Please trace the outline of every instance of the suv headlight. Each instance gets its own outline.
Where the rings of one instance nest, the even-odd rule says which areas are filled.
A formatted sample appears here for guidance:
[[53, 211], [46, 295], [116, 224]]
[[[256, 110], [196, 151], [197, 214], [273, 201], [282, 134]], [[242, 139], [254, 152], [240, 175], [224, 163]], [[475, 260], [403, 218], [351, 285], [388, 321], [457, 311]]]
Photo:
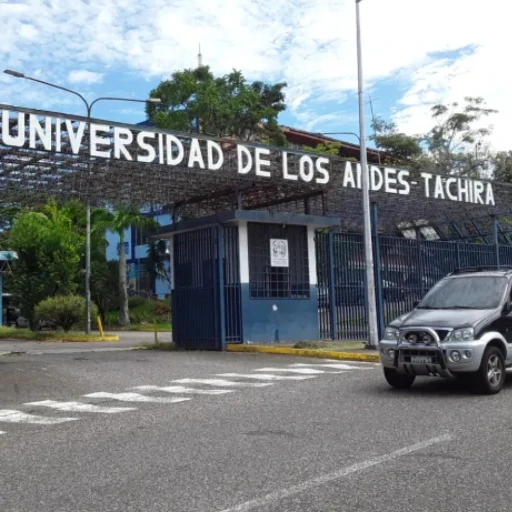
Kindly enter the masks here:
[[474, 339], [474, 329], [472, 328], [465, 328], [463, 329], [458, 329], [451, 332], [447, 338], [446, 341], [469, 341]]
[[399, 329], [392, 327], [388, 327], [385, 329], [384, 336], [384, 340], [393, 341], [398, 341], [399, 337]]

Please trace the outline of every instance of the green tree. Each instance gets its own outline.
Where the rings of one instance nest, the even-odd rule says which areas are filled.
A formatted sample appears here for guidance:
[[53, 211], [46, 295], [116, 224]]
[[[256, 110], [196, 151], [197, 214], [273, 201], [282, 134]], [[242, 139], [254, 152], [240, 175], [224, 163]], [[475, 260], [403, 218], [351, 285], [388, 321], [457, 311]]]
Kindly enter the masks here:
[[165, 240], [158, 240], [148, 244], [147, 256], [148, 258], [148, 271], [153, 278], [156, 278], [164, 281], [170, 285], [171, 283], [171, 272], [165, 264], [165, 261], [169, 261], [169, 256], [167, 252], [167, 245]]
[[375, 144], [377, 148], [385, 152], [384, 158], [398, 163], [402, 163], [412, 162], [420, 157], [423, 153], [423, 149], [421, 145], [421, 137], [408, 135], [399, 131], [395, 123], [391, 121], [386, 121], [380, 117], [375, 117], [371, 124], [374, 134], [370, 138]]
[[108, 229], [119, 236], [119, 290], [119, 322], [121, 326], [126, 326], [130, 324], [128, 301], [127, 278], [127, 267], [125, 245], [125, 231], [132, 226], [145, 229], [155, 229], [160, 225], [157, 221], [150, 217], [145, 216], [135, 210], [120, 207], [113, 213], [104, 211], [97, 214], [97, 224], [105, 229]]
[[482, 120], [498, 111], [486, 108], [484, 99], [479, 97], [465, 97], [463, 106], [456, 102], [448, 105], [438, 104], [431, 108], [432, 116], [436, 124], [426, 135], [425, 139], [428, 151], [435, 165], [437, 171], [441, 173], [472, 177], [479, 177], [489, 170], [490, 156], [490, 150], [486, 139], [492, 132], [492, 127], [482, 127]]
[[221, 77], [215, 77], [207, 65], [196, 69], [188, 69], [173, 73], [170, 79], [163, 81], [150, 93], [151, 97], [160, 98], [161, 104], [147, 104], [146, 111], [149, 119], [161, 128], [189, 132], [198, 132], [218, 137], [231, 137], [245, 141], [257, 139], [284, 146], [286, 140], [277, 123], [278, 114], [285, 110], [284, 82], [271, 85], [258, 81], [248, 84], [242, 73], [236, 70]]
[[40, 212], [28, 212], [20, 214], [15, 220], [9, 234], [9, 246], [12, 250], [17, 252], [18, 258], [13, 262], [10, 273], [11, 287], [13, 294], [23, 313], [27, 317], [32, 331], [37, 328], [35, 313], [35, 306], [40, 302], [48, 297], [56, 295], [67, 295], [73, 293], [77, 287], [77, 277], [80, 272], [80, 256], [83, 249], [83, 238], [74, 228], [71, 221], [66, 216], [55, 213], [51, 214], [49, 209], [46, 215]]
[[339, 156], [341, 147], [342, 147], [342, 142], [323, 142], [318, 144], [318, 145], [314, 147], [310, 146], [302, 146], [302, 150], [311, 152], [319, 154], [323, 154], [331, 156]]
[[501, 151], [494, 155], [492, 159], [493, 177], [496, 181], [501, 182], [512, 183], [512, 151]]

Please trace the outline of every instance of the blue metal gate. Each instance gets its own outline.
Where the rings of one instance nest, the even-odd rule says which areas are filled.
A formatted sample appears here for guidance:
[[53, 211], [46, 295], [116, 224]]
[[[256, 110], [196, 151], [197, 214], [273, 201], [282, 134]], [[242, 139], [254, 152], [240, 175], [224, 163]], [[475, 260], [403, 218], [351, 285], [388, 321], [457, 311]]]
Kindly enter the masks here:
[[[374, 235], [374, 255], [379, 329], [381, 333], [387, 323], [413, 308], [414, 302], [418, 300], [440, 279], [457, 268], [488, 266], [512, 266], [512, 247], [493, 244], [475, 244], [447, 241], [429, 241]], [[323, 339], [366, 340], [368, 333], [365, 277], [364, 244], [363, 235], [334, 232], [317, 234], [316, 243], [320, 333]]]
[[223, 350], [226, 343], [241, 342], [241, 306], [238, 253], [238, 231], [236, 227], [217, 226], [176, 234], [174, 238], [174, 289], [172, 293], [173, 327], [173, 338], [177, 345], [185, 349]]

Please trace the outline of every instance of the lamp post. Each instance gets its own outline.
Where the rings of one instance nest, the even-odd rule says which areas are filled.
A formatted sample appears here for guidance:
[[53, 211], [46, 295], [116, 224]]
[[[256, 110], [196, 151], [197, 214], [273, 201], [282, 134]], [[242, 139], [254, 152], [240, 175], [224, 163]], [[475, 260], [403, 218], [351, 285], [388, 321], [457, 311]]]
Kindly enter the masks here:
[[[10, 70], [5, 70], [4, 73], [19, 78], [35, 82], [70, 93], [80, 98], [86, 107], [87, 111], [87, 118], [90, 129], [90, 124], [92, 109], [95, 104], [100, 101], [122, 101], [142, 103], [159, 103], [162, 101], [158, 98], [150, 98], [146, 100], [129, 98], [115, 97], [101, 97], [97, 98], [90, 103], [86, 100], [84, 96], [76, 91], [59, 85], [28, 76], [21, 72]], [[86, 310], [86, 333], [91, 334], [91, 293], [90, 289], [91, 273], [91, 206], [89, 194], [88, 193], [86, 205], [86, 245], [85, 278]], [[91, 175], [92, 166], [90, 156], [90, 139], [89, 141], [88, 164], [88, 174]]]
[[360, 154], [362, 182], [364, 238], [366, 279], [367, 288], [368, 318], [369, 336], [367, 348], [376, 348], [378, 344], [378, 332], [374, 267], [371, 228], [371, 220], [369, 190], [369, 172], [367, 160], [365, 128], [364, 109], [364, 92], [361, 37], [360, 16], [360, 4], [361, 0], [355, 0], [356, 8], [357, 54], [359, 110]]

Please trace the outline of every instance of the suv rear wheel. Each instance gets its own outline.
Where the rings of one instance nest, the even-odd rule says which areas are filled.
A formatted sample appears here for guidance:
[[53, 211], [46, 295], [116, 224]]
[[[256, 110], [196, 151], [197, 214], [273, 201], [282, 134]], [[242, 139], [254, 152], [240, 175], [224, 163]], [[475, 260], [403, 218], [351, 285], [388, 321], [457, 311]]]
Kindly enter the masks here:
[[415, 378], [414, 376], [399, 374], [396, 369], [384, 367], [384, 375], [389, 385], [395, 388], [400, 389], [406, 389], [412, 386], [413, 382], [414, 382]]
[[485, 394], [495, 394], [500, 392], [505, 382], [506, 378], [505, 363], [504, 358], [500, 350], [497, 347], [491, 346], [485, 350], [479, 370], [475, 373], [475, 387], [477, 392]]

